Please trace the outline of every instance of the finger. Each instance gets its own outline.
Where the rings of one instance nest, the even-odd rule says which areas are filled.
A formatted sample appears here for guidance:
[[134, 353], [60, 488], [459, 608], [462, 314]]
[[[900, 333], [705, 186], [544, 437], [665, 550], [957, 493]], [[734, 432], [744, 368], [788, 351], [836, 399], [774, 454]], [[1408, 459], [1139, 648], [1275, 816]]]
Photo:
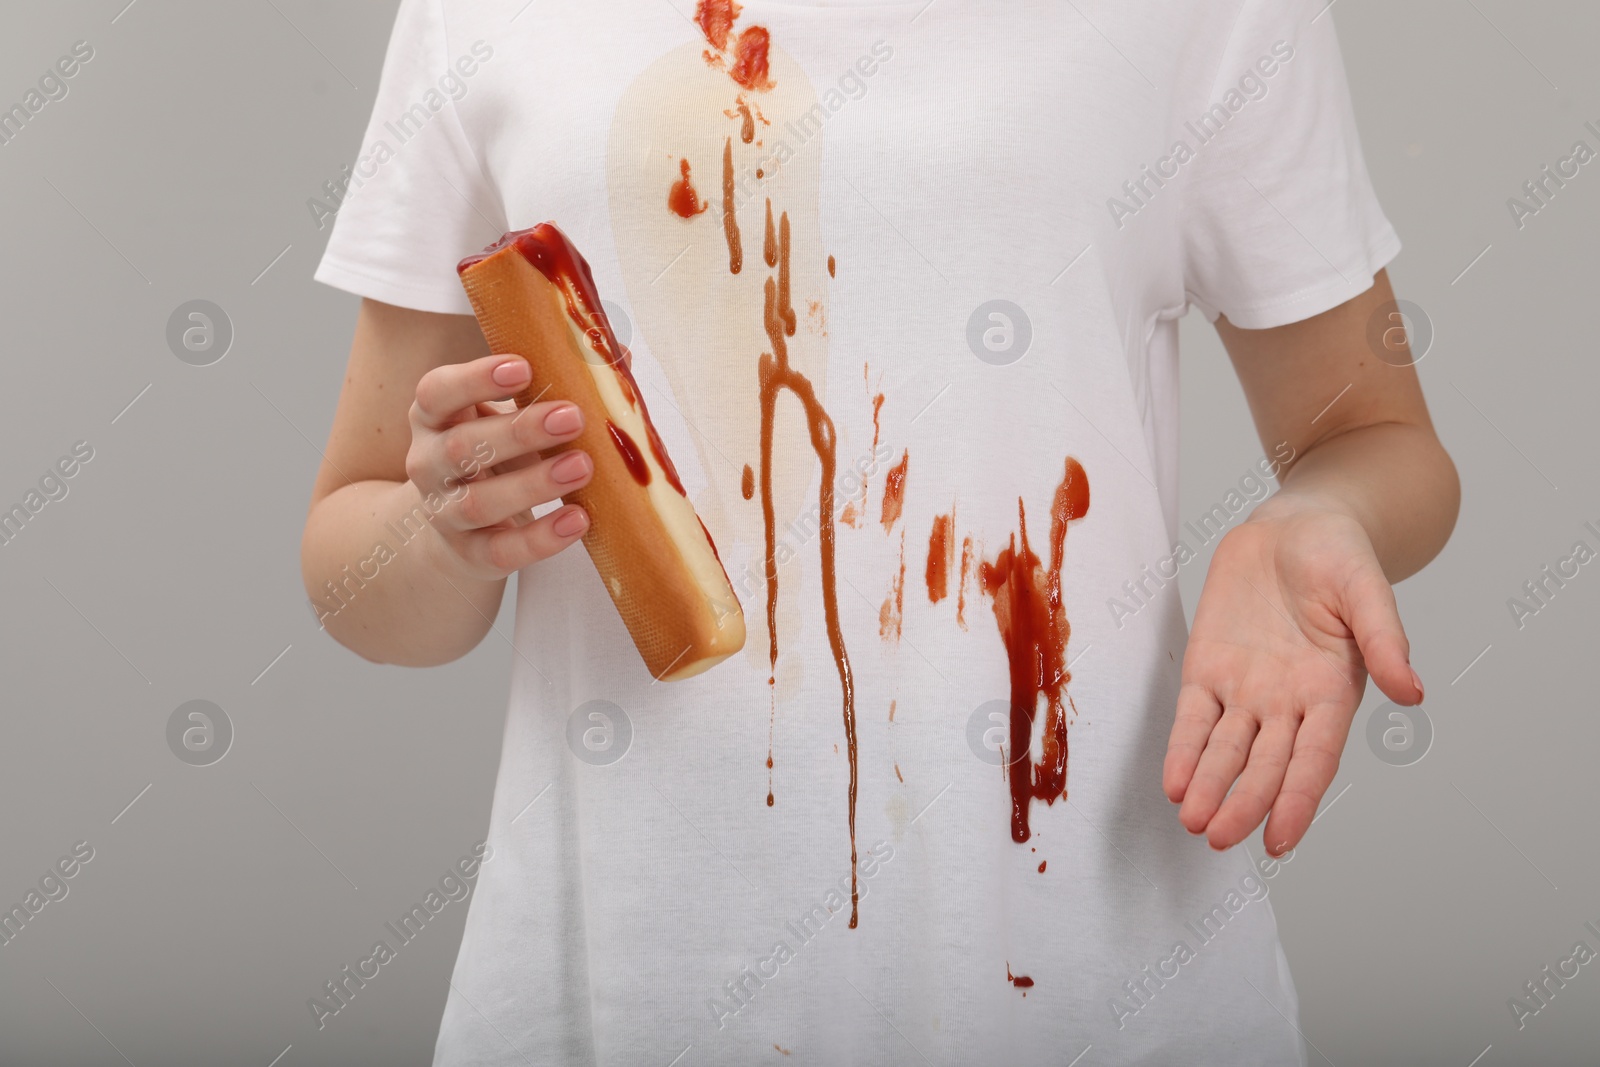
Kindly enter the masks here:
[[1421, 680], [1409, 663], [1409, 642], [1400, 619], [1392, 586], [1375, 564], [1362, 568], [1346, 585], [1342, 592], [1340, 610], [1355, 639], [1368, 672], [1381, 691], [1396, 703], [1408, 706], [1420, 703], [1424, 697]]
[[1273, 715], [1268, 718], [1253, 742], [1244, 771], [1206, 828], [1211, 847], [1218, 849], [1229, 848], [1243, 840], [1266, 818], [1282, 786], [1290, 759], [1298, 726], [1297, 718], [1289, 715]]
[[589, 520], [585, 511], [577, 505], [568, 505], [524, 525], [487, 530], [472, 531], [462, 536], [457, 550], [467, 560], [500, 575], [505, 576], [556, 554], [578, 540], [589, 527]]
[[511, 473], [455, 484], [454, 489], [454, 506], [446, 509], [444, 513], [446, 524], [457, 530], [478, 530], [504, 522], [587, 484], [595, 470], [591, 458], [581, 450], [571, 449]]
[[453, 426], [436, 436], [429, 445], [437, 478], [432, 487], [451, 486], [455, 481], [476, 480], [484, 470], [508, 460], [542, 451], [576, 439], [583, 427], [583, 417], [578, 406], [566, 401], [551, 401], [532, 405], [519, 411], [476, 418]]
[[1330, 708], [1309, 711], [1297, 733], [1284, 780], [1267, 821], [1263, 842], [1270, 855], [1279, 855], [1298, 844], [1310, 827], [1322, 798], [1336, 776], [1349, 726], [1342, 713]]
[[1245, 765], [1251, 744], [1260, 726], [1256, 714], [1231, 706], [1224, 713], [1209, 737], [1179, 812], [1179, 819], [1189, 831], [1196, 834], [1203, 832], [1215, 814], [1231, 786]]
[[419, 380], [410, 414], [414, 428], [441, 430], [456, 422], [463, 411], [478, 403], [503, 399], [512, 395], [530, 380], [531, 369], [521, 356], [501, 354], [482, 358], [461, 364], [453, 364], [431, 369]]
[[1175, 717], [1163, 770], [1163, 789], [1172, 803], [1181, 803], [1213, 728], [1222, 714], [1222, 706], [1210, 690], [1196, 683], [1187, 683], [1180, 689]]

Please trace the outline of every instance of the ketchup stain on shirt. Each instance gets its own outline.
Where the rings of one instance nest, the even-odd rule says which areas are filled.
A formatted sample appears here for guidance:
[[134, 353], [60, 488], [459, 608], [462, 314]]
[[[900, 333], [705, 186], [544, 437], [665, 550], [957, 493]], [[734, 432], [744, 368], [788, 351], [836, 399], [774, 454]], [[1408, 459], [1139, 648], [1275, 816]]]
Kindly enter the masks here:
[[963, 630], [969, 629], [965, 619], [966, 589], [974, 560], [975, 548], [973, 537], [968, 534], [963, 541], [957, 591], [957, 622]]
[[[1049, 805], [1065, 794], [1068, 758], [1066, 707], [1071, 703], [1064, 689], [1070, 680], [1065, 653], [1070, 631], [1062, 600], [1061, 575], [1068, 524], [1088, 513], [1090, 496], [1087, 476], [1076, 459], [1069, 457], [1052, 502], [1048, 568], [1030, 548], [1023, 500], [1018, 500], [1019, 529], [994, 561], [983, 561], [979, 570], [983, 589], [993, 600], [994, 614], [1008, 655], [1010, 682], [1010, 722], [1007, 776], [1012, 800], [1011, 836], [1019, 843], [1029, 840], [1030, 801], [1041, 798]], [[1032, 741], [1041, 698], [1045, 701], [1041, 760], [1032, 760]]]
[[723, 217], [725, 238], [729, 253], [730, 272], [736, 275], [741, 272], [743, 263], [742, 242], [736, 214], [734, 169], [732, 151], [732, 137], [726, 140], [723, 173]]
[[729, 36], [734, 22], [738, 17], [742, 9], [736, 0], [700, 0], [697, 9], [695, 19], [708, 42], [719, 51], [726, 50]]
[[[1025, 990], [1034, 986], [1034, 982], [1032, 978], [1024, 975], [1013, 975], [1007, 962], [1007, 979], [1014, 987]], [[1026, 994], [1024, 991], [1024, 998]]]
[[836, 261], [833, 255], [828, 256], [827, 264], [828, 272], [830, 277], [836, 277]]
[[[733, 37], [733, 27], [743, 8], [734, 0], [699, 0], [695, 18], [707, 42], [715, 52], [706, 51], [704, 55], [708, 65], [725, 67], [733, 80], [746, 90], [764, 91], [775, 87], [770, 75], [770, 35], [763, 26], [749, 26]], [[732, 42], [732, 64], [725, 62], [724, 55]], [[753, 121], [749, 127], [750, 134], [742, 137], [749, 144], [753, 136]]]
[[954, 562], [955, 543], [953, 537], [955, 512], [953, 508], [951, 513], [935, 515], [930, 533], [925, 573], [926, 586], [931, 603], [938, 603], [948, 596], [950, 575]]
[[709, 204], [701, 199], [693, 186], [688, 159], [684, 158], [680, 160], [680, 178], [673, 183], [668, 193], [668, 206], [673, 213], [683, 218], [691, 218], [707, 210]]
[[754, 472], [750, 464], [746, 464], [743, 468], [741, 483], [741, 494], [745, 500], [752, 500], [754, 493]]
[[889, 531], [900, 518], [903, 510], [905, 488], [909, 461], [908, 450], [903, 450], [902, 458], [898, 464], [889, 470], [886, 479], [881, 514], [881, 522], [885, 530]]
[[740, 85], [748, 90], [763, 91], [773, 88], [775, 83], [770, 78], [769, 67], [770, 35], [764, 27], [750, 26], [741, 32], [734, 47], [734, 59], [729, 71], [730, 76]]
[[892, 582], [890, 594], [880, 609], [880, 636], [887, 641], [896, 641], [902, 636], [904, 613], [905, 560], [905, 534], [902, 529], [899, 557], [898, 573]]
[[743, 143], [748, 144], [753, 143], [755, 131], [755, 120], [747, 101], [741, 96], [737, 103], [737, 110], [742, 119], [740, 136]]

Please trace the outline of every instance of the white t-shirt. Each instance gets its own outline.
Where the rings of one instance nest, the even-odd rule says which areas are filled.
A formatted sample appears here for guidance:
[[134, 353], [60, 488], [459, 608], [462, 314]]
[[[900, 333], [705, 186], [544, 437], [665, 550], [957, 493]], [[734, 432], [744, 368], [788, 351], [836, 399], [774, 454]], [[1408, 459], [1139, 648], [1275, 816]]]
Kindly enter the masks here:
[[[1027, 1064], [1106, 1063], [1303, 1064], [1296, 998], [1267, 898], [1279, 865], [1185, 835], [1159, 783], [1186, 636], [1176, 580], [1177, 318], [1192, 304], [1251, 329], [1298, 321], [1353, 298], [1399, 249], [1365, 174], [1337, 43], [1322, 0], [747, 2], [727, 35], [680, 0], [615, 0], [603, 5], [403, 0], [353, 181], [316, 277], [351, 292], [428, 312], [471, 313], [454, 266], [505, 231], [554, 219], [587, 257], [666, 444], [740, 594], [750, 634], [744, 652], [695, 679], [653, 684], [585, 553], [577, 547], [518, 576], [515, 675], [484, 865], [445, 1010], [435, 1064]], [[820, 515], [825, 426], [814, 441], [796, 392], [780, 391], [772, 418], [772, 548], [745, 468], [761, 469], [760, 361], [780, 347], [833, 423], [834, 515]], [[767, 204], [779, 246], [786, 217], [793, 326], [768, 328]], [[857, 913], [852, 903], [848, 706], [854, 714]], [[1067, 732], [1064, 797], [1046, 737], [1056, 707]], [[768, 552], [777, 562], [776, 668], [768, 629]], [[828, 606], [826, 525], [837, 570]], [[1010, 616], [1037, 607], [1036, 633]]]

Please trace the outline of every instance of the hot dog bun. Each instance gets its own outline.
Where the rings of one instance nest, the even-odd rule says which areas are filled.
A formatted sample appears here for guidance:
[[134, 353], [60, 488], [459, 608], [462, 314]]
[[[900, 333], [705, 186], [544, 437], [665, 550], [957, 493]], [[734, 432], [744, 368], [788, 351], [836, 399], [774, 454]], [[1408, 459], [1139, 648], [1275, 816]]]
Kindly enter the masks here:
[[530, 229], [510, 232], [479, 255], [462, 260], [457, 270], [492, 352], [522, 355], [532, 366], [532, 381], [515, 399], [520, 409], [540, 398], [571, 401], [583, 411], [584, 429], [575, 441], [544, 453], [549, 456], [574, 446], [588, 452], [596, 469], [588, 485], [562, 498], [585, 508], [592, 522], [582, 540], [652, 677], [674, 681], [698, 674], [738, 651], [746, 639], [743, 615], [712, 540], [687, 497], [605, 315], [587, 263], [557, 227], [546, 222]]

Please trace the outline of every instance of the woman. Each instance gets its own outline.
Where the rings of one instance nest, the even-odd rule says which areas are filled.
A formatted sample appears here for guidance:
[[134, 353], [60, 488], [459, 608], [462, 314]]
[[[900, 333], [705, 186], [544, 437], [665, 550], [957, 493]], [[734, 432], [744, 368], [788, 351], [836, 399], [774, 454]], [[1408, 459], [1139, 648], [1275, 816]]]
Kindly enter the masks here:
[[[365, 298], [302, 549], [306, 586], [329, 633], [368, 660], [424, 667], [457, 659], [487, 634], [511, 573], [519, 573], [512, 694], [489, 840], [438, 1042], [435, 1063], [864, 1063], [1069, 1062], [1093, 1045], [1092, 1063], [1303, 1064], [1295, 994], [1266, 897], [1330, 784], [1368, 676], [1396, 704], [1423, 700], [1391, 588], [1437, 554], [1455, 522], [1459, 484], [1429, 420], [1384, 269], [1400, 248], [1366, 177], [1331, 18], [1312, 0], [1143, 0], [1139, 3], [715, 2], [629, 0], [593, 7], [403, 0], [372, 119], [318, 277]], [[569, 448], [583, 417], [564, 397], [546, 396], [518, 415], [506, 401], [529, 380], [520, 354], [489, 354], [453, 270], [462, 256], [549, 218], [587, 255], [614, 328], [740, 597], [750, 635], [742, 653], [693, 680], [656, 683], [641, 662], [579, 541], [590, 518], [559, 499], [594, 476], [593, 459]], [[1250, 403], [1276, 494], [1250, 472], [1203, 517], [1178, 522], [1176, 320], [1193, 304], [1215, 321]], [[1175, 575], [1211, 542], [1216, 549], [1187, 638]], [[1264, 821], [1262, 858], [1238, 848]]]

